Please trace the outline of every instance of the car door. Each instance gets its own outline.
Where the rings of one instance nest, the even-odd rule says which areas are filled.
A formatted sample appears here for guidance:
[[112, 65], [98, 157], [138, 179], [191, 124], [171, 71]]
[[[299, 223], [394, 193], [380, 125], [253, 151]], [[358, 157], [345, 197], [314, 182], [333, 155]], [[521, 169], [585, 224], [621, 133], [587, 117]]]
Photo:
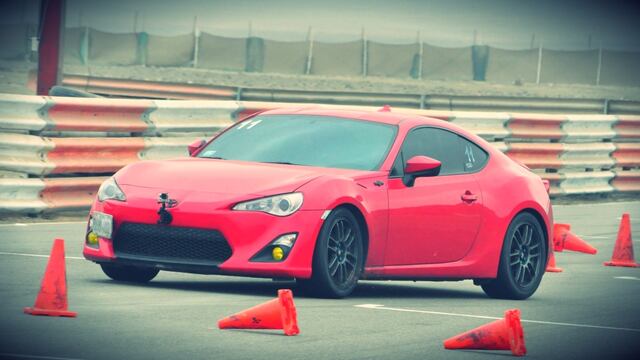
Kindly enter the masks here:
[[[470, 249], [475, 239], [481, 223], [482, 195], [473, 171], [479, 167], [479, 161], [486, 161], [486, 154], [479, 148], [453, 132], [444, 129], [432, 127], [421, 127], [412, 130], [406, 137], [389, 179], [389, 230], [385, 255], [385, 265], [407, 265], [451, 262], [461, 259]], [[439, 160], [442, 164], [440, 172], [437, 176], [423, 177], [416, 178], [413, 186], [406, 186], [402, 180], [403, 170], [407, 160], [416, 155], [423, 155]], [[473, 152], [481, 151], [482, 155]], [[471, 149], [469, 144], [476, 147]]]

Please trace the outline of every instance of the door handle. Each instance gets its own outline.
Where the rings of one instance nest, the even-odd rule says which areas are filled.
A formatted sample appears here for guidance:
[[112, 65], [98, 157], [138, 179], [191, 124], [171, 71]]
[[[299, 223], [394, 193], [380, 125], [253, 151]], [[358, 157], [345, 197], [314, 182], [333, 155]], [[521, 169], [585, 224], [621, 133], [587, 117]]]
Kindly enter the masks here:
[[462, 195], [461, 196], [461, 200], [465, 202], [470, 203], [478, 200], [478, 196], [474, 194], [469, 191], [467, 191]]

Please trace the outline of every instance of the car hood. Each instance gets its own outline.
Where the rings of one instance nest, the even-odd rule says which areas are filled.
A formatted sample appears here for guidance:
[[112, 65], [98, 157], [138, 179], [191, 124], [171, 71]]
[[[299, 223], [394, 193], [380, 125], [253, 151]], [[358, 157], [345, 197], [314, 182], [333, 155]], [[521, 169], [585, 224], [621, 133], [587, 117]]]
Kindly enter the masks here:
[[306, 166], [261, 163], [238, 161], [195, 158], [157, 161], [145, 161], [132, 164], [119, 171], [116, 175], [116, 180], [120, 185], [154, 189], [165, 192], [176, 190], [183, 192], [213, 193], [235, 195], [254, 195], [263, 196], [294, 191], [303, 185], [320, 176], [329, 175], [351, 177], [369, 173], [365, 171], [322, 168]]

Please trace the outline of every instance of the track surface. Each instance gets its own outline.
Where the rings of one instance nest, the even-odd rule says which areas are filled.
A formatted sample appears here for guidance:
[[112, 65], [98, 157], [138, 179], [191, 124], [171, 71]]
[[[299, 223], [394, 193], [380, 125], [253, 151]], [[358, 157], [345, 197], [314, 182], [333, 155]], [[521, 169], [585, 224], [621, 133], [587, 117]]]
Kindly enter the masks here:
[[[286, 337], [275, 331], [217, 330], [217, 319], [275, 297], [278, 288], [293, 286], [268, 280], [169, 273], [163, 272], [148, 285], [127, 285], [108, 280], [95, 264], [80, 259], [84, 223], [9, 224], [0, 226], [0, 358], [19, 359], [168, 359], [177, 358], [200, 359], [441, 359], [485, 359], [510, 353], [498, 351], [452, 351], [443, 349], [442, 340], [500, 317], [507, 308], [520, 308], [523, 319], [537, 322], [523, 322], [529, 359], [633, 358], [640, 354], [640, 269], [604, 267], [602, 263], [610, 258], [622, 212], [630, 212], [636, 253], [640, 252], [640, 202], [555, 206], [556, 222], [570, 222], [573, 231], [599, 249], [596, 256], [566, 252], [557, 254], [558, 265], [564, 268], [564, 273], [547, 273], [537, 293], [527, 301], [491, 300], [469, 281], [453, 283], [363, 282], [352, 296], [343, 300], [327, 300], [305, 297], [293, 288], [301, 332], [298, 337]], [[33, 305], [54, 236], [66, 239], [67, 269], [70, 310], [79, 312], [76, 319], [27, 316], [21, 308]]]

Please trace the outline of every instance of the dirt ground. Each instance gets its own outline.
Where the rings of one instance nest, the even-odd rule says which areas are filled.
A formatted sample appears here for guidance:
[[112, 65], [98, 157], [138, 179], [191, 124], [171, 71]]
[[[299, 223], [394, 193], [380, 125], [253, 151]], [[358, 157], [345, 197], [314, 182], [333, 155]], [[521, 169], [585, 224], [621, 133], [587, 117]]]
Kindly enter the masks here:
[[[253, 88], [330, 91], [342, 91], [407, 94], [489, 96], [535, 97], [544, 98], [576, 98], [626, 100], [640, 100], [640, 87], [621, 87], [566, 84], [524, 84], [520, 85], [500, 84], [476, 81], [455, 81], [402, 79], [374, 77], [333, 77], [310, 75], [294, 75], [228, 72], [200, 69], [167, 67], [121, 66], [96, 66], [88, 67], [73, 65], [64, 66], [64, 74], [90, 75], [94, 76], [153, 81], [161, 81], [191, 84], [214, 85]], [[36, 63], [8, 61], [0, 61], [0, 93], [33, 94], [32, 90], [27, 87], [28, 73], [36, 68]]]

